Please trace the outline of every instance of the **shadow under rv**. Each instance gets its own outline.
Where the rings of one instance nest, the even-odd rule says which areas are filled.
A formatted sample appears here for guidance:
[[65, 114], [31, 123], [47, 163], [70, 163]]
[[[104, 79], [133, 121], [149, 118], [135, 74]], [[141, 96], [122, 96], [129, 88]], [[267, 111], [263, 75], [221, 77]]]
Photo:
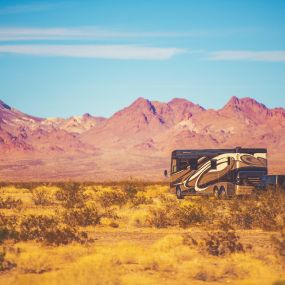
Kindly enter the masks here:
[[[170, 188], [171, 192], [176, 194], [177, 198], [181, 199], [187, 195], [213, 195], [217, 197], [240, 195], [251, 195], [257, 188], [260, 184], [263, 176], [267, 174], [267, 150], [262, 148], [242, 148], [238, 147], [233, 149], [214, 149], [192, 150], [176, 150], [172, 152], [171, 159], [170, 182]], [[164, 174], [167, 175], [167, 170]]]

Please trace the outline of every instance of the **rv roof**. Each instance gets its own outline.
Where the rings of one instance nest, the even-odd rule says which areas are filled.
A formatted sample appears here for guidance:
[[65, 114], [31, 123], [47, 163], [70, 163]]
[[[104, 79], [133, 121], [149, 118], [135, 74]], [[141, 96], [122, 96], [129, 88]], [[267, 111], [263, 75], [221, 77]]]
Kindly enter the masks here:
[[226, 153], [246, 153], [250, 154], [259, 153], [267, 153], [267, 149], [263, 148], [244, 148], [236, 147], [238, 148], [230, 149], [196, 149], [178, 150], [174, 150], [172, 153], [172, 157], [183, 157], [187, 156], [192, 157], [190, 156], [205, 155], [212, 155]]

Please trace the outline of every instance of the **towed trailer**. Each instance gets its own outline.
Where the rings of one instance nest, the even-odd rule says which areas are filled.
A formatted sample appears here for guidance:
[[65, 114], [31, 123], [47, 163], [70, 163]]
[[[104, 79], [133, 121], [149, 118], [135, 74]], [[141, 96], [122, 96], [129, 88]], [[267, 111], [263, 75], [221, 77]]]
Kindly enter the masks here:
[[[238, 147], [233, 149], [229, 149], [173, 150], [171, 157], [170, 180], [170, 191], [176, 195], [178, 199], [183, 199], [186, 195], [194, 196], [213, 195], [218, 198], [223, 196], [250, 195], [258, 188], [262, 181], [262, 177], [266, 176], [268, 172], [267, 167], [267, 150], [263, 148], [244, 148]], [[168, 176], [165, 169], [165, 175]]]
[[263, 189], [271, 189], [276, 190], [278, 189], [285, 190], [285, 175], [266, 175], [262, 178], [261, 187]]

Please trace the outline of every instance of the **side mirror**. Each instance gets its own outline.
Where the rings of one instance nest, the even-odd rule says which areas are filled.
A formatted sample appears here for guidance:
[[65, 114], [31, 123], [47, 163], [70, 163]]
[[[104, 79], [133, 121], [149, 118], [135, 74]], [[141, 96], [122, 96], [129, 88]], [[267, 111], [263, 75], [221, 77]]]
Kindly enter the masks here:
[[167, 170], [164, 170], [164, 176], [167, 177], [168, 177], [168, 174]]

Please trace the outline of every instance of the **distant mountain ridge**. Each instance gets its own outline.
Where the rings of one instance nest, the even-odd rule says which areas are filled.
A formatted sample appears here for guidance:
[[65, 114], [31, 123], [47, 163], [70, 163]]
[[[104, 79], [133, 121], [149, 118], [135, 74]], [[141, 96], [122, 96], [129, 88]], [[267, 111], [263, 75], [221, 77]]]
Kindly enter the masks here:
[[162, 180], [161, 170], [169, 167], [169, 159], [171, 151], [178, 148], [215, 148], [240, 146], [251, 147], [267, 147], [270, 155], [270, 172], [282, 172], [285, 166], [285, 108], [279, 108], [271, 109], [251, 98], [242, 98], [232, 97], [223, 108], [217, 110], [204, 108], [185, 99], [176, 98], [166, 103], [139, 98], [129, 106], [117, 112], [109, 118], [95, 117], [89, 114], [67, 118], [38, 118], [23, 113], [0, 101], [0, 180], [62, 180], [66, 179], [85, 180], [110, 180], [125, 179], [131, 176], [139, 178]]

